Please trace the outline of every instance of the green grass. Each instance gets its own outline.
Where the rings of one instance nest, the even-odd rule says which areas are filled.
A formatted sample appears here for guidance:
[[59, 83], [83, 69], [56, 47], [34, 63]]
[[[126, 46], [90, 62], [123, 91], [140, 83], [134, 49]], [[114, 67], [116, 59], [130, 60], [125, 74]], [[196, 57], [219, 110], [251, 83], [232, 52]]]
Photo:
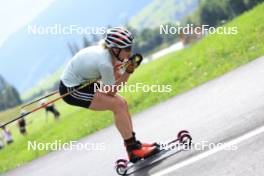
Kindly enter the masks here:
[[[162, 101], [166, 100], [178, 94], [186, 91], [198, 85], [202, 84], [219, 76], [264, 54], [264, 17], [263, 13], [264, 9], [264, 3], [253, 10], [237, 18], [226, 26], [238, 26], [238, 35], [227, 36], [219, 35], [213, 35], [205, 37], [204, 39], [181, 51], [169, 54], [162, 58], [141, 66], [129, 80], [129, 84], [133, 84], [138, 82], [146, 84], [166, 84], [171, 85], [172, 91], [168, 93], [148, 93], [141, 91], [137, 93], [121, 93], [128, 101], [130, 110], [134, 114]], [[45, 154], [50, 151], [37, 151], [27, 150], [27, 141], [50, 142], [57, 140], [64, 142], [72, 140], [76, 140], [88, 135], [112, 124], [113, 122], [112, 114], [109, 112], [94, 112], [84, 109], [69, 106], [60, 100], [56, 105], [62, 114], [61, 120], [57, 123], [50, 117], [49, 121], [45, 124], [44, 111], [42, 110], [28, 117], [27, 121], [34, 120], [28, 127], [29, 134], [26, 138], [19, 135], [15, 123], [10, 127], [15, 139], [15, 143], [0, 151], [0, 172], [5, 172]], [[7, 119], [15, 112], [9, 111], [0, 114], [0, 119]]]

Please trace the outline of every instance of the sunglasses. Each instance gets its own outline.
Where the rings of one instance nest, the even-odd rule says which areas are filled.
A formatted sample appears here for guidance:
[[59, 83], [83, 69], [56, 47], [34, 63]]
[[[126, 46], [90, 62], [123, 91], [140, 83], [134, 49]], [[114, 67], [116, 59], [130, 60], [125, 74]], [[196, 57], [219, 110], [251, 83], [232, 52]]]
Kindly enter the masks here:
[[129, 47], [123, 48], [124, 51], [129, 52], [133, 49], [132, 48], [130, 45]]

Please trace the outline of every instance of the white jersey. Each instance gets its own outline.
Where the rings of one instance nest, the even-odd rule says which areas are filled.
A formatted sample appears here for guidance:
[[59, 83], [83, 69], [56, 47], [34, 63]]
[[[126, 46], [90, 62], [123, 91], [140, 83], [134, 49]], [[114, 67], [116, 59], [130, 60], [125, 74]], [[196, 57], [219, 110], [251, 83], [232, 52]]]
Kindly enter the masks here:
[[111, 85], [115, 84], [114, 70], [111, 56], [108, 50], [99, 45], [95, 45], [97, 46], [92, 46], [85, 48], [81, 50], [70, 60], [62, 74], [61, 79], [65, 86], [70, 87], [78, 86], [78, 85], [86, 83], [87, 81], [98, 80], [102, 79], [101, 80], [104, 85]]

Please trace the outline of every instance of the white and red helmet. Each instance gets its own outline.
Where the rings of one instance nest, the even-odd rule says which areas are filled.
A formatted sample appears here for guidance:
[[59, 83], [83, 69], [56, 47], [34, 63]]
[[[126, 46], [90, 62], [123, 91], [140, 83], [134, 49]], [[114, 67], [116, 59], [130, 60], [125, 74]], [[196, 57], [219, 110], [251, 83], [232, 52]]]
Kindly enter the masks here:
[[134, 37], [133, 36], [131, 32], [126, 29], [122, 27], [113, 27], [115, 28], [111, 28], [107, 29], [106, 34], [105, 40], [106, 44], [107, 47], [112, 48], [121, 48], [119, 49], [131, 47], [133, 42]]

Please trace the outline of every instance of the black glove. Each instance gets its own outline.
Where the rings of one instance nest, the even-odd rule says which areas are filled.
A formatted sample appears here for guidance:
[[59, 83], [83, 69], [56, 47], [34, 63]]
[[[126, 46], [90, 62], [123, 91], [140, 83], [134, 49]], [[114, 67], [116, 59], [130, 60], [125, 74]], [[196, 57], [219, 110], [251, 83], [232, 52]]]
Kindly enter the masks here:
[[134, 71], [141, 63], [143, 59], [142, 55], [137, 53], [135, 55], [134, 53], [131, 57], [130, 56], [126, 65], [126, 72], [130, 74], [134, 72]]

